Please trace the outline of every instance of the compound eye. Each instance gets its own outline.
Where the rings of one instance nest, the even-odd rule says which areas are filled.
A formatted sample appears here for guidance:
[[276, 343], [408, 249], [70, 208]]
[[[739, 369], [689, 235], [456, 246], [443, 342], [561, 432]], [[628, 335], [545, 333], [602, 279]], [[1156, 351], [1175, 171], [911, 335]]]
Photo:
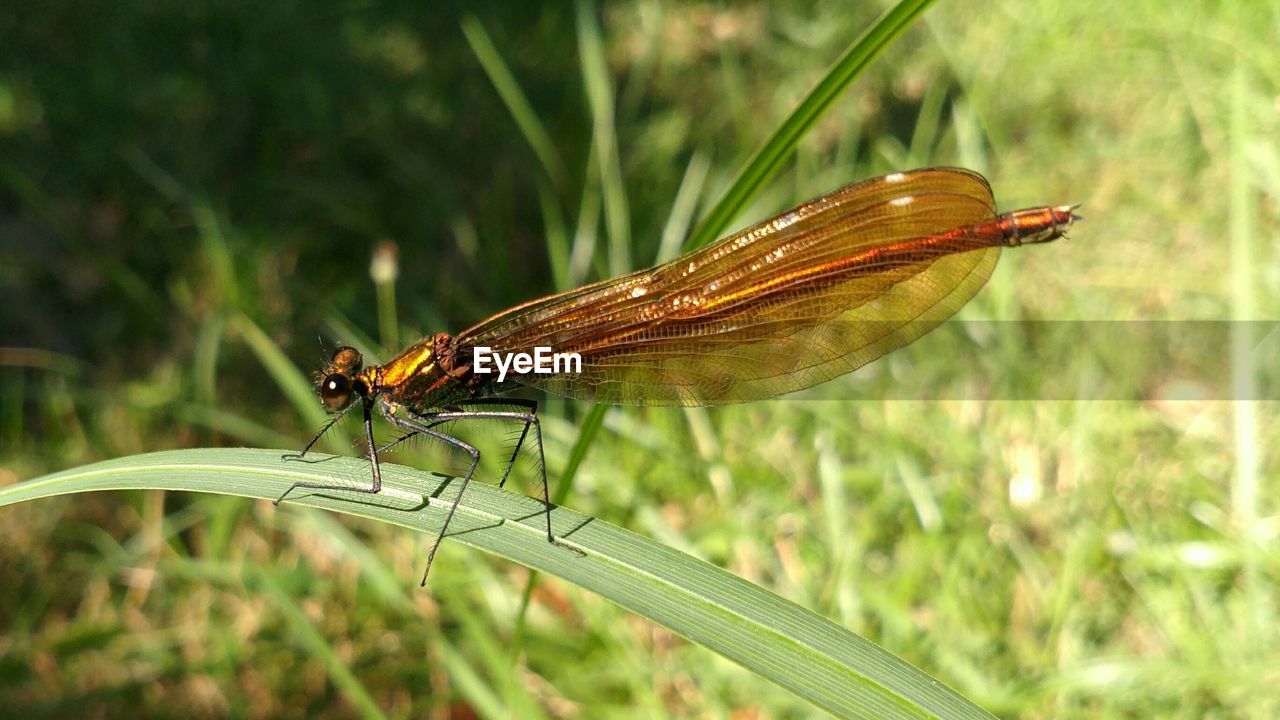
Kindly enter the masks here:
[[326, 408], [332, 413], [342, 409], [348, 405], [352, 398], [352, 386], [348, 377], [342, 374], [334, 373], [325, 377], [318, 388], [318, 393]]

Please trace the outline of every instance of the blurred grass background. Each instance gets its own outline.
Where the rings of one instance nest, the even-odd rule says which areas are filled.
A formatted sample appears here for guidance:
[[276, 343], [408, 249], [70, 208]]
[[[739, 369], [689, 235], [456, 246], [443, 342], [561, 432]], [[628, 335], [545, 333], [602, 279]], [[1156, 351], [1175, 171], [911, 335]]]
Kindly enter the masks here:
[[[816, 0], [797, 3], [414, 4], [13, 3], [0, 21], [0, 484], [107, 457], [175, 447], [229, 445], [300, 448], [321, 415], [297, 380], [326, 357], [317, 341], [355, 343], [384, 358], [422, 333], [458, 330], [515, 302], [669, 256], [746, 159], [881, 7]], [[1166, 401], [1154, 392], [1135, 402], [774, 402], [702, 411], [611, 409], [579, 470], [566, 503], [721, 564], [869, 637], [1004, 717], [1276, 717], [1280, 415], [1274, 402]], [[427, 539], [387, 527], [230, 498], [139, 493], [62, 498], [0, 512], [0, 705], [23, 716], [466, 717], [809, 717], [812, 707], [706, 651], [555, 579], [541, 578], [523, 615], [525, 569], [446, 543], [427, 592], [415, 590]], [[1004, 320], [1277, 319], [1280, 216], [1280, 9], [1263, 3], [1146, 2], [941, 3], [873, 65], [820, 124], [739, 225], [857, 178], [929, 164], [961, 164], [989, 174], [1002, 208], [1080, 201], [1088, 218], [1068, 241], [1006, 254], [992, 281], [961, 317]], [[964, 387], [978, 370], [954, 363], [926, 338], [872, 373], [874, 382], [909, 383], [917, 373]], [[551, 399], [544, 410], [550, 471], [563, 472], [587, 409]], [[993, 364], [1034, 387], [1052, 383], [1057, 359], [1013, 343], [992, 344]], [[368, 275], [374, 248], [388, 240], [399, 247], [399, 280], [380, 293]], [[396, 461], [454, 471], [461, 461], [424, 445]], [[1245, 352], [1224, 353], [1241, 388], [1256, 373]], [[506, 438], [476, 427], [467, 436], [495, 450]]]

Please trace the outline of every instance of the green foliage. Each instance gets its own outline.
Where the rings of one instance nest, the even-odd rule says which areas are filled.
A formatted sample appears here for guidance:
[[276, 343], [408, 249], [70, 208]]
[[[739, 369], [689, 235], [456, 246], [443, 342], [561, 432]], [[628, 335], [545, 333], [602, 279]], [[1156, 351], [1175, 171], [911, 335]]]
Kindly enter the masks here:
[[[556, 537], [582, 555], [545, 543], [541, 504], [534, 499], [482, 485], [466, 495], [451, 524], [451, 535], [460, 541], [556, 575], [712, 649], [837, 715], [893, 718], [990, 717], [916, 669], [826, 619], [702, 561], [596, 519], [558, 508], [552, 518]], [[90, 491], [143, 489], [232, 494], [265, 500], [279, 498], [295, 481], [330, 482], [334, 474], [362, 474], [368, 465], [352, 458], [331, 458], [310, 462], [284, 462], [277, 450], [173, 450], [99, 463], [47, 476], [0, 491], [0, 507], [22, 501]], [[447, 486], [457, 480], [416, 473], [394, 465], [383, 465], [384, 491], [376, 497], [299, 491], [295, 503], [369, 518], [435, 535], [453, 498]], [[376, 705], [330, 645], [311, 625], [272, 573], [244, 569], [248, 586], [271, 593], [304, 648], [319, 658], [336, 686], [365, 716], [377, 714]], [[364, 563], [377, 563], [366, 554]]]

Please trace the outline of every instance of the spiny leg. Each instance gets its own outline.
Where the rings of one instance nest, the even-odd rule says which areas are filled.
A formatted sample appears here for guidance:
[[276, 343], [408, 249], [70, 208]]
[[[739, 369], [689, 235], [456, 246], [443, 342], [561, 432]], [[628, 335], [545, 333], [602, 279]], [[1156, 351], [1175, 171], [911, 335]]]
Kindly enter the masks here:
[[540, 437], [540, 424], [537, 417], [537, 402], [533, 400], [520, 398], [474, 398], [461, 403], [468, 405], [507, 405], [525, 408], [521, 414], [527, 416], [523, 421], [521, 432], [508, 460], [501, 478], [497, 486], [502, 488], [509, 477], [519, 452], [527, 438], [530, 426], [535, 426], [539, 437], [538, 446], [538, 455], [544, 488], [544, 496], [547, 496], [546, 487], [545, 458]]
[[[530, 426], [538, 426], [537, 413], [537, 401], [519, 398], [504, 399], [500, 398], [476, 398], [463, 401], [460, 405], [507, 405], [525, 408], [526, 412], [520, 413], [522, 422], [521, 432], [514, 446], [497, 486], [502, 489], [509, 477], [519, 453], [527, 437]], [[464, 411], [443, 411], [419, 416], [425, 426], [431, 428], [459, 419], [473, 417], [473, 415]], [[385, 444], [379, 449], [379, 453], [385, 452], [417, 435], [417, 431], [411, 431], [400, 437]], [[545, 457], [540, 440], [538, 452], [540, 466], [545, 484]]]
[[465, 491], [478, 465], [480, 453], [475, 447], [461, 440], [432, 429], [434, 416], [428, 416], [427, 423], [399, 417], [387, 412], [386, 417], [393, 424], [413, 434], [422, 434], [430, 436], [468, 452], [472, 458], [471, 464], [463, 477], [458, 491], [434, 542], [430, 548], [421, 584], [424, 588], [436, 554]]
[[[365, 432], [370, 450], [370, 456], [373, 480], [370, 488], [364, 488], [298, 481], [292, 484], [273, 504], [278, 506], [294, 489], [301, 488], [319, 490], [344, 490], [372, 494], [380, 493], [381, 485], [381, 478], [378, 457], [378, 452], [375, 445], [372, 426], [371, 403], [362, 399]], [[301, 458], [315, 443], [323, 433], [345, 414], [345, 410], [341, 415], [333, 419], [296, 457]]]
[[[278, 504], [295, 489], [342, 490], [374, 494], [381, 490], [379, 454], [419, 434], [430, 436], [468, 452], [472, 460], [443, 524], [430, 550], [422, 582], [424, 587], [435, 556], [463, 495], [478, 465], [480, 451], [464, 441], [433, 429], [439, 425], [456, 420], [471, 419], [515, 420], [523, 423], [521, 434], [510, 457], [498, 486], [502, 487], [508, 478], [531, 425], [534, 427], [537, 446], [539, 475], [541, 480], [548, 543], [572, 550], [582, 556], [581, 551], [556, 540], [552, 530], [550, 514], [552, 507], [546, 470], [544, 445], [535, 401], [523, 399], [475, 398], [464, 403], [479, 405], [513, 405], [527, 409], [522, 412], [479, 411], [448, 411], [424, 415], [420, 419], [410, 420], [389, 413], [385, 416], [396, 426], [407, 431], [405, 435], [380, 447], [375, 446], [372, 428], [371, 403], [364, 403], [366, 437], [369, 445], [373, 482], [370, 488], [355, 488], [348, 486], [301, 482], [294, 483], [274, 503]], [[296, 457], [301, 458], [346, 411], [326, 425]]]
[[[340, 421], [355, 405], [352, 404], [327, 421], [323, 427], [313, 436], [300, 452], [282, 455], [282, 460], [302, 460], [306, 455], [330, 429]], [[369, 410], [366, 406], [365, 413], [367, 421], [369, 414]]]
[[[447, 421], [467, 419], [516, 420], [525, 423], [525, 430], [522, 434], [522, 441], [530, 425], [534, 428], [539, 460], [538, 464], [543, 494], [542, 500], [545, 508], [546, 532], [548, 542], [554, 545], [565, 547], [581, 554], [578, 550], [556, 540], [553, 533], [551, 521], [552, 506], [549, 495], [549, 483], [547, 477], [543, 442], [539, 418], [531, 408], [524, 412], [490, 411], [471, 411], [467, 410], [432, 413], [425, 427]], [[514, 452], [503, 479], [504, 483], [515, 457]], [[509, 400], [497, 403], [479, 403], [482, 404], [511, 404]], [[518, 453], [519, 444], [516, 449]]]
[[[527, 408], [530, 413], [536, 413], [537, 404], [534, 400], [518, 399], [476, 398], [463, 401], [460, 405], [508, 405]], [[532, 421], [528, 421], [523, 423], [520, 435], [507, 462], [502, 476], [497, 486], [502, 488], [509, 477], [511, 471], [526, 438]], [[432, 420], [439, 413], [428, 413], [417, 417], [426, 427], [433, 428], [457, 420], [457, 416], [452, 416], [441, 419]], [[419, 435], [418, 431], [410, 431], [397, 438], [389, 441], [377, 449], [379, 454], [390, 451], [397, 446]], [[289, 457], [302, 457], [298, 455]], [[457, 412], [451, 410], [446, 412]]]
[[408, 432], [400, 437], [390, 441], [378, 448], [378, 453], [381, 454], [389, 451], [398, 445], [411, 439], [420, 434], [415, 431], [413, 432]]

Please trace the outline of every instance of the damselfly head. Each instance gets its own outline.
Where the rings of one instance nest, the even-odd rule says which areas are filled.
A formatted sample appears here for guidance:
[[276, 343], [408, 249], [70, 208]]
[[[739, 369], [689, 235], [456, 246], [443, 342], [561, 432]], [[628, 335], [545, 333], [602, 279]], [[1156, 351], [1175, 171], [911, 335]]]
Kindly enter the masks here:
[[347, 407], [361, 388], [357, 388], [355, 377], [362, 368], [362, 356], [355, 348], [343, 346], [337, 349], [328, 365], [323, 372], [323, 376], [316, 388], [317, 393], [329, 412], [337, 412]]

